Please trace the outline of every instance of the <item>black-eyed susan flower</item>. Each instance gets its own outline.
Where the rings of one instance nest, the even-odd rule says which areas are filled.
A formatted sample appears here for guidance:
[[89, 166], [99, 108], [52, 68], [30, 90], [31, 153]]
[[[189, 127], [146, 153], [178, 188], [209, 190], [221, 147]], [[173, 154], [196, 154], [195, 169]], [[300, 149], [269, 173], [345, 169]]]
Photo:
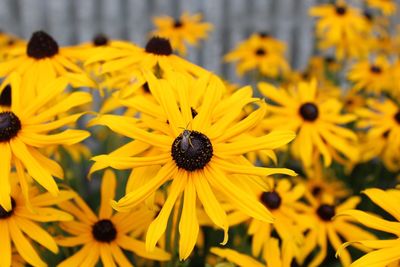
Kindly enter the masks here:
[[21, 74], [23, 80], [27, 83], [33, 84], [35, 85], [34, 90], [35, 94], [39, 90], [43, 90], [43, 87], [56, 78], [62, 76], [66, 77], [71, 84], [75, 87], [85, 86], [94, 87], [93, 81], [89, 79], [84, 70], [80, 67], [68, 57], [66, 51], [69, 48], [60, 48], [56, 41], [49, 35], [46, 32], [38, 31], [33, 33], [29, 41], [26, 45], [17, 47], [9, 51], [10, 59], [0, 63], [0, 77], [4, 77], [15, 71]]
[[396, 12], [397, 6], [395, 1], [391, 0], [366, 0], [367, 5], [371, 8], [377, 9], [383, 13], [383, 14], [388, 16], [392, 15]]
[[[336, 200], [332, 196], [325, 194], [320, 200], [314, 199], [309, 199], [310, 206], [304, 205], [302, 206], [303, 211], [307, 216], [302, 217], [303, 223], [311, 227], [306, 233], [300, 255], [300, 264], [302, 264], [307, 257], [315, 248], [319, 248], [319, 250], [313, 257], [311, 261], [307, 266], [312, 267], [320, 266], [322, 262], [326, 258], [329, 244], [337, 251], [343, 242], [342, 240], [350, 241], [366, 239], [375, 239], [374, 235], [364, 230], [358, 225], [354, 224], [354, 219], [343, 217], [335, 217], [335, 215], [350, 209], [354, 209], [361, 200], [360, 196], [354, 196], [347, 199], [342, 203], [336, 203]], [[351, 258], [350, 253], [346, 250], [342, 250], [340, 261], [343, 266], [348, 266], [351, 262]], [[299, 209], [302, 205], [298, 205]]]
[[271, 238], [266, 241], [267, 243], [263, 250], [263, 258], [265, 259], [265, 263], [259, 261], [252, 257], [242, 253], [240, 253], [232, 249], [225, 249], [214, 247], [209, 251], [214, 254], [220, 256], [221, 258], [225, 258], [230, 262], [242, 267], [252, 266], [253, 267], [283, 267], [288, 266], [283, 263], [282, 256], [279, 246], [279, 242], [276, 238]]
[[[104, 115], [92, 120], [92, 125], [106, 125], [114, 131], [144, 143], [156, 149], [156, 155], [140, 157], [127, 150], [122, 156], [102, 155], [92, 158], [104, 168], [108, 166], [119, 169], [128, 169], [149, 166], [162, 166], [153, 178], [127, 194], [117, 202], [113, 202], [113, 207], [119, 211], [129, 211], [151, 195], [164, 184], [172, 180], [166, 201], [158, 216], [150, 225], [146, 238], [146, 247], [151, 250], [165, 231], [171, 211], [178, 199], [183, 198], [182, 216], [179, 223], [180, 235], [179, 253], [181, 259], [186, 259], [194, 248], [199, 229], [196, 211], [197, 196], [203, 205], [206, 212], [215, 225], [223, 229], [225, 233], [223, 243], [227, 241], [228, 222], [225, 212], [216, 198], [213, 191], [217, 191], [244, 213], [265, 222], [272, 222], [272, 215], [259, 201], [256, 196], [247, 192], [228, 178], [228, 174], [241, 174], [260, 183], [260, 177], [280, 173], [294, 175], [293, 171], [287, 169], [255, 167], [247, 161], [243, 164], [243, 154], [253, 150], [277, 148], [291, 141], [294, 137], [293, 131], [274, 131], [267, 135], [256, 137], [243, 136], [247, 131], [259, 123], [265, 114], [266, 106], [259, 100], [251, 97], [246, 88], [238, 90], [240, 98], [236, 95], [223, 100], [224, 84], [215, 75], [207, 75], [200, 78], [193, 88], [183, 75], [174, 74], [174, 82], [156, 78], [152, 73], [146, 73], [149, 87], [156, 101], [151, 106], [143, 105], [135, 107], [144, 115], [140, 120], [120, 116]], [[243, 107], [251, 103], [258, 104], [259, 108], [244, 118], [240, 118]], [[199, 92], [204, 92], [193, 111], [190, 98]], [[143, 129], [138, 122], [150, 130]]]
[[333, 4], [324, 4], [310, 8], [310, 15], [319, 18], [316, 24], [316, 36], [319, 38], [318, 43], [319, 48], [324, 50], [334, 47], [336, 56], [339, 60], [343, 60], [345, 57], [354, 58], [358, 58], [367, 55], [368, 51], [368, 43], [364, 40], [370, 35], [370, 27], [361, 11], [348, 5], [343, 1], [340, 0]]
[[170, 40], [173, 49], [178, 51], [181, 55], [185, 55], [187, 51], [186, 44], [193, 45], [197, 45], [198, 41], [202, 39], [206, 39], [208, 32], [212, 29], [212, 25], [210, 23], [202, 22], [202, 14], [197, 14], [191, 15], [185, 12], [181, 16], [178, 20], [171, 17], [166, 16], [153, 18], [153, 22], [157, 28], [152, 33], [153, 36], [157, 36], [165, 38]]
[[165, 261], [170, 259], [170, 255], [159, 248], [155, 248], [153, 252], [146, 252], [144, 242], [130, 236], [139, 226], [142, 227], [144, 222], [149, 220], [145, 217], [150, 215], [151, 220], [152, 214], [145, 210], [141, 209], [134, 210], [129, 213], [114, 213], [110, 205], [110, 201], [115, 197], [116, 182], [116, 178], [114, 174], [111, 170], [106, 170], [102, 178], [101, 193], [101, 202], [98, 215], [95, 214], [80, 196], [76, 195], [72, 201], [61, 203], [59, 207], [69, 212], [75, 217], [75, 220], [68, 222], [64, 222], [60, 225], [63, 230], [72, 236], [60, 237], [56, 242], [62, 246], [71, 247], [82, 246], [76, 253], [65, 260], [58, 265], [59, 267], [68, 266], [95, 266], [100, 260], [104, 266], [133, 266], [129, 259], [124, 255], [123, 249], [132, 252], [136, 255], [149, 259], [156, 260]]
[[[54, 195], [58, 194], [58, 187], [53, 177], [63, 178], [63, 170], [57, 163], [41, 153], [39, 149], [55, 145], [71, 145], [81, 141], [90, 135], [87, 131], [70, 129], [60, 131], [63, 127], [75, 122], [84, 114], [82, 113], [64, 116], [70, 109], [92, 101], [90, 94], [83, 92], [75, 92], [59, 98], [67, 87], [67, 81], [63, 78], [56, 79], [43, 88], [43, 91], [34, 98], [29, 94], [34, 88], [34, 84], [22, 83], [19, 73], [12, 73], [3, 83], [1, 87], [3, 105], [0, 105], [0, 149], [2, 153], [2, 159], [0, 163], [0, 205], [6, 210], [11, 210], [12, 206], [10, 199], [10, 171], [14, 166], [18, 174], [19, 182], [23, 188], [28, 187], [28, 183], [23, 174], [25, 170], [44, 188]], [[5, 90], [11, 90], [7, 98], [3, 94]], [[54, 104], [56, 98], [58, 102]]]
[[[11, 188], [11, 195], [8, 195], [12, 204], [12, 208], [8, 211], [0, 206], [0, 235], [1, 233], [0, 246], [1, 266], [10, 266], [14, 266], [14, 260], [12, 265], [11, 265], [13, 248], [25, 261], [33, 266], [47, 266], [33, 246], [31, 240], [39, 244], [54, 253], [58, 253], [58, 247], [53, 237], [38, 223], [47, 222], [64, 221], [73, 220], [72, 216], [51, 206], [58, 204], [73, 197], [73, 195], [70, 191], [61, 190], [58, 197], [54, 197], [47, 193], [41, 193], [37, 187], [32, 186], [28, 188], [20, 187], [17, 183], [17, 174], [13, 173], [13, 182]], [[30, 202], [26, 203], [23, 190], [29, 195]], [[18, 175], [24, 176], [27, 174], [23, 173]]]
[[[252, 219], [245, 215], [240, 216], [242, 222], [251, 219], [249, 226], [248, 233], [252, 238], [252, 255], [257, 258], [261, 252], [266, 250], [271, 238], [275, 235], [279, 236], [282, 244], [281, 246], [283, 251], [282, 258], [282, 266], [290, 266], [295, 257], [299, 256], [300, 250], [303, 240], [302, 230], [307, 227], [306, 225], [298, 226], [302, 222], [300, 211], [296, 209], [296, 204], [304, 194], [306, 188], [301, 184], [297, 184], [293, 186], [288, 179], [278, 179], [276, 182], [270, 179], [269, 184], [270, 190], [266, 191], [256, 190], [256, 193], [261, 201], [271, 212], [274, 218], [273, 224], [263, 222], [256, 219]], [[233, 213], [237, 221], [238, 214]]]
[[360, 90], [364, 90], [371, 93], [379, 94], [384, 91], [391, 91], [392, 87], [392, 76], [391, 67], [387, 59], [383, 57], [378, 57], [372, 62], [368, 60], [364, 60], [360, 61], [353, 66], [348, 74], [348, 79], [354, 83], [354, 90], [358, 91]]
[[341, 114], [342, 107], [342, 103], [335, 98], [329, 97], [322, 97], [318, 90], [316, 80], [309, 82], [301, 82], [295, 87], [288, 90], [282, 89], [278, 89], [273, 86], [266, 83], [259, 83], [259, 89], [262, 94], [273, 102], [268, 108], [270, 112], [269, 116], [264, 119], [263, 124], [267, 130], [278, 129], [292, 130], [298, 133], [297, 137], [292, 145], [292, 151], [295, 156], [299, 158], [306, 167], [311, 166], [314, 158], [314, 154], [317, 153], [323, 157], [325, 166], [329, 166], [332, 162], [332, 158], [336, 158], [335, 150], [338, 151], [349, 159], [355, 161], [358, 157], [358, 150], [351, 144], [357, 140], [356, 134], [342, 125], [355, 120], [355, 116], [350, 114]]
[[372, 250], [365, 255], [355, 261], [350, 265], [351, 267], [378, 266], [385, 266], [392, 267], [399, 266], [400, 262], [400, 255], [399, 251], [400, 245], [400, 211], [398, 205], [400, 201], [400, 194], [399, 190], [395, 189], [385, 191], [375, 188], [366, 189], [363, 193], [373, 202], [392, 216], [393, 216], [394, 220], [386, 220], [377, 215], [358, 210], [346, 210], [338, 213], [338, 219], [344, 217], [351, 218], [357, 221], [366, 227], [385, 232], [395, 236], [391, 239], [383, 239], [377, 240], [374, 238], [359, 238], [345, 243], [338, 251], [338, 256], [342, 259], [343, 251], [347, 246], [352, 245], [363, 248], [367, 251]]
[[277, 40], [269, 36], [262, 36], [256, 35], [240, 44], [232, 51], [225, 55], [224, 60], [227, 62], [237, 62], [236, 72], [241, 76], [245, 73], [251, 71], [257, 71], [262, 75], [273, 78], [276, 78], [287, 74], [290, 68], [284, 56], [285, 46]]
[[361, 160], [368, 161], [376, 157], [380, 157], [386, 167], [390, 170], [395, 171], [399, 170], [399, 163], [400, 157], [399, 153], [400, 145], [400, 109], [398, 105], [391, 100], [387, 99], [380, 100], [376, 99], [368, 99], [366, 108], [361, 108], [356, 111], [356, 113], [360, 118], [357, 124], [358, 127], [367, 131], [363, 138], [362, 155]]
[[167, 73], [175, 71], [185, 73], [194, 77], [198, 77], [209, 73], [206, 70], [174, 54], [172, 47], [168, 39], [156, 36], [151, 38], [147, 43], [144, 49], [132, 44], [125, 42], [121, 42], [105, 49], [100, 53], [97, 54], [86, 61], [86, 65], [90, 65], [94, 63], [105, 62], [101, 68], [103, 74], [109, 73], [115, 78], [108, 81], [107, 85], [113, 88], [122, 89], [121, 97], [127, 97], [135, 94], [136, 90], [144, 86], [147, 81], [142, 71], [152, 71], [158, 78], [168, 78]]

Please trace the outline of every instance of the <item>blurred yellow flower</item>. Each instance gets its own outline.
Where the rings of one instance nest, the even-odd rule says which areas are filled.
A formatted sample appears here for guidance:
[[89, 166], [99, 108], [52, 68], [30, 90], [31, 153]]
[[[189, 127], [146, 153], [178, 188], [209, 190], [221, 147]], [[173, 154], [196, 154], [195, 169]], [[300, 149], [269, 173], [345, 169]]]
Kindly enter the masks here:
[[153, 22], [157, 28], [151, 33], [153, 36], [157, 36], [169, 39], [171, 43], [173, 49], [178, 51], [182, 55], [186, 55], [187, 51], [186, 44], [193, 45], [197, 45], [199, 40], [207, 38], [207, 34], [212, 28], [212, 24], [203, 22], [201, 22], [202, 18], [202, 14], [197, 14], [191, 15], [185, 12], [181, 16], [178, 20], [167, 16], [154, 18]]

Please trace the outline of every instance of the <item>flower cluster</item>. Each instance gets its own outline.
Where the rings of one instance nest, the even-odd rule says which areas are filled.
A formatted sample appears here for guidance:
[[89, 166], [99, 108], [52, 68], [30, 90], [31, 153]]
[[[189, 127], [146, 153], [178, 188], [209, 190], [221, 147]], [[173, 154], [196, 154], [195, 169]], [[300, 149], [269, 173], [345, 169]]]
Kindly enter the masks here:
[[[0, 168], [0, 266], [54, 266], [204, 266], [223, 266], [228, 262], [242, 266], [289, 267], [294, 266], [397, 266], [400, 262], [399, 245], [400, 195], [396, 178], [400, 169], [400, 68], [398, 39], [390, 34], [393, 24], [382, 22], [396, 12], [396, 5], [390, 0], [364, 0], [369, 9], [364, 12], [343, 1], [311, 7], [310, 14], [316, 21], [316, 51], [305, 70], [293, 70], [285, 58], [286, 45], [266, 32], [253, 33], [220, 61], [237, 62], [237, 75], [252, 74], [256, 87], [232, 85], [215, 74], [185, 59], [188, 45], [196, 45], [212, 31], [212, 25], [202, 21], [202, 15], [185, 13], [178, 19], [163, 17], [154, 19], [155, 29], [143, 47], [127, 41], [110, 39], [104, 34], [96, 35], [92, 41], [69, 47], [62, 47], [45, 31], [37, 31], [26, 41], [5, 33], [0, 34], [0, 147], [2, 154]], [[384, 210], [362, 211], [371, 207], [362, 202], [360, 191]], [[348, 246], [353, 246], [366, 255], [360, 257]], [[395, 235], [392, 240], [378, 230]], [[389, 214], [397, 221], [381, 218]]]

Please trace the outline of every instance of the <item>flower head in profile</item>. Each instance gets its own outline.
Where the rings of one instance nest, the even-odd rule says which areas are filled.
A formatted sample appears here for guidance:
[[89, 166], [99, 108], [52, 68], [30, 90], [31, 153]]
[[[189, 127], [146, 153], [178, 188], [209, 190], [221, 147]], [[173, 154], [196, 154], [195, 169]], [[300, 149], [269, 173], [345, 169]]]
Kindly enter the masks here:
[[367, 107], [358, 109], [356, 112], [360, 118], [356, 125], [361, 129], [366, 130], [366, 134], [363, 136], [362, 155], [361, 159], [364, 161], [368, 161], [376, 157], [380, 157], [387, 168], [392, 171], [397, 171], [399, 168], [400, 156], [398, 152], [400, 148], [400, 142], [399, 138], [400, 134], [400, 108], [396, 103], [389, 99], [377, 100], [379, 99], [368, 99], [367, 103]]
[[318, 17], [316, 24], [316, 36], [319, 38], [318, 43], [319, 48], [325, 50], [331, 48], [335, 48], [336, 57], [340, 60], [342, 60], [346, 57], [353, 58], [358, 58], [364, 56], [368, 53], [369, 45], [364, 39], [370, 34], [370, 28], [366, 18], [362, 14], [359, 10], [348, 5], [343, 1], [338, 0], [336, 3], [330, 4], [324, 4], [310, 8], [310, 12], [311, 16]]
[[57, 196], [58, 186], [53, 177], [63, 178], [63, 170], [59, 164], [42, 154], [40, 149], [55, 145], [69, 145], [77, 143], [87, 138], [90, 134], [85, 130], [65, 129], [68, 125], [77, 121], [84, 113], [78, 113], [70, 115], [64, 115], [75, 107], [91, 102], [91, 95], [82, 91], [63, 95], [67, 85], [65, 78], [58, 78], [49, 83], [44, 89], [42, 93], [33, 98], [26, 92], [33, 90], [34, 84], [22, 83], [19, 73], [13, 73], [3, 82], [0, 88], [0, 150], [2, 154], [2, 159], [0, 163], [0, 204], [7, 212], [13, 208], [9, 197], [11, 192], [10, 173], [11, 169], [15, 168], [18, 174], [19, 182], [24, 189], [29, 186], [28, 181], [23, 174], [26, 169], [32, 178], [52, 194]]
[[290, 68], [284, 56], [285, 48], [284, 44], [268, 35], [262, 33], [260, 34], [252, 35], [249, 39], [239, 44], [237, 48], [225, 55], [224, 60], [228, 62], [237, 62], [237, 72], [240, 76], [249, 71], [257, 71], [262, 75], [267, 77], [276, 78], [280, 76], [286, 75]]
[[399, 251], [400, 245], [400, 211], [398, 205], [400, 202], [400, 191], [397, 189], [393, 189], [385, 191], [377, 188], [372, 188], [370, 189], [366, 189], [363, 193], [373, 202], [392, 216], [393, 216], [394, 220], [386, 220], [377, 215], [354, 209], [343, 211], [338, 214], [338, 218], [351, 218], [356, 221], [369, 228], [388, 233], [394, 236], [394, 238], [376, 240], [376, 238], [359, 238], [343, 244], [337, 253], [341, 259], [343, 256], [343, 251], [347, 246], [352, 245], [359, 247], [364, 248], [368, 253], [355, 261], [349, 266], [353, 267], [374, 266], [397, 266], [400, 262], [400, 255]]
[[181, 16], [178, 20], [167, 16], [161, 17], [157, 17], [153, 19], [153, 23], [155, 24], [156, 28], [152, 33], [153, 36], [157, 36], [165, 38], [170, 40], [173, 49], [178, 51], [182, 55], [186, 55], [187, 51], [186, 44], [193, 45], [197, 45], [198, 41], [202, 39], [206, 39], [208, 32], [212, 29], [212, 25], [210, 23], [202, 22], [202, 14], [197, 14], [191, 15], [185, 12]]
[[[272, 222], [272, 215], [259, 201], [255, 196], [242, 189], [235, 181], [228, 178], [230, 174], [239, 174], [262, 184], [262, 177], [278, 173], [294, 175], [293, 171], [287, 169], [255, 167], [242, 157], [244, 153], [261, 149], [269, 150], [285, 145], [295, 137], [293, 131], [274, 131], [267, 135], [255, 137], [244, 134], [258, 124], [265, 115], [266, 107], [262, 101], [252, 97], [251, 87], [244, 87], [228, 98], [223, 98], [224, 84], [215, 75], [205, 75], [194, 81], [183, 75], [175, 73], [173, 83], [163, 79], [157, 79], [152, 73], [147, 73], [148, 85], [157, 103], [145, 102], [136, 108], [143, 114], [140, 119], [111, 115], [104, 115], [93, 120], [92, 124], [106, 125], [114, 131], [146, 144], [155, 149], [153, 156], [137, 156], [128, 150], [122, 155], [103, 155], [92, 158], [104, 167], [110, 166], [117, 169], [129, 169], [148, 166], [161, 166], [152, 179], [128, 193], [117, 202], [113, 202], [113, 207], [119, 211], [128, 211], [146, 199], [164, 184], [170, 183], [168, 198], [156, 219], [150, 225], [146, 238], [147, 249], [152, 249], [165, 231], [171, 211], [178, 199], [182, 198], [183, 204], [182, 216], [179, 223], [180, 235], [179, 255], [181, 259], [186, 259], [194, 248], [199, 230], [199, 226], [196, 213], [197, 197], [203, 205], [205, 211], [215, 225], [224, 230], [225, 234], [223, 244], [227, 241], [228, 222], [226, 214], [214, 194], [214, 190], [220, 193], [240, 210], [250, 216], [265, 222]], [[250, 104], [258, 104], [259, 108], [245, 117], [241, 116], [243, 107]], [[202, 95], [194, 109], [191, 105], [191, 99], [196, 94]]]
[[101, 191], [101, 202], [98, 215], [95, 214], [80, 196], [76, 195], [72, 201], [66, 202], [60, 204], [61, 209], [69, 212], [75, 217], [75, 221], [63, 222], [60, 227], [72, 236], [61, 237], [57, 240], [58, 244], [62, 246], [71, 247], [82, 246], [75, 254], [66, 259], [58, 265], [59, 267], [78, 266], [95, 266], [100, 260], [104, 266], [133, 266], [129, 259], [125, 255], [123, 250], [131, 251], [136, 255], [149, 259], [165, 261], [170, 259], [170, 255], [166, 252], [159, 248], [155, 248], [153, 252], [146, 252], [144, 242], [133, 238], [130, 234], [138, 228], [143, 227], [143, 223], [152, 219], [153, 214], [145, 209], [137, 209], [129, 213], [114, 213], [110, 205], [110, 201], [115, 197], [116, 183], [116, 178], [114, 173], [110, 170], [106, 170], [102, 178]]
[[[45, 229], [41, 227], [40, 223], [45, 222], [65, 221], [72, 220], [72, 216], [67, 213], [52, 207], [52, 206], [63, 202], [73, 197], [71, 192], [64, 190], [60, 190], [58, 197], [54, 197], [48, 193], [41, 193], [37, 187], [32, 186], [28, 188], [20, 187], [17, 183], [17, 174], [13, 172], [12, 177], [14, 182], [11, 187], [11, 196], [7, 196], [11, 199], [12, 208], [8, 211], [0, 206], [0, 231], [1, 235], [0, 244], [1, 266], [11, 266], [12, 258], [17, 258], [13, 255], [13, 250], [21, 256], [25, 261], [33, 266], [47, 266], [45, 262], [42, 260], [32, 244], [31, 240], [39, 244], [54, 253], [58, 253], [59, 250], [55, 240]], [[23, 191], [27, 191], [30, 199], [30, 203], [26, 203]], [[18, 175], [27, 176], [24, 173]]]
[[0, 63], [0, 77], [4, 77], [15, 71], [21, 74], [23, 81], [35, 85], [34, 90], [31, 94], [36, 93], [40, 90], [44, 90], [43, 87], [56, 78], [63, 76], [75, 87], [86, 86], [93, 87], [94, 85], [93, 81], [89, 79], [84, 70], [75, 63], [73, 59], [68, 56], [68, 48], [59, 47], [58, 43], [48, 34], [43, 31], [38, 31], [33, 33], [30, 39], [26, 45], [16, 47], [9, 52], [10, 58], [5, 61]]
[[352, 145], [357, 139], [356, 134], [341, 125], [351, 122], [355, 120], [355, 116], [350, 114], [341, 114], [342, 104], [336, 98], [330, 97], [326, 97], [318, 92], [316, 80], [309, 82], [300, 82], [296, 87], [287, 89], [278, 89], [273, 86], [266, 83], [259, 83], [259, 89], [262, 94], [273, 102], [269, 107], [270, 115], [264, 119], [263, 124], [267, 130], [278, 129], [292, 130], [298, 133], [297, 137], [292, 145], [292, 153], [301, 160], [305, 167], [310, 167], [315, 159], [315, 154], [322, 155], [325, 166], [329, 166], [334, 158], [338, 158], [338, 152], [353, 161], [358, 160], [358, 150]]
[[175, 71], [185, 73], [194, 77], [198, 77], [207, 74], [208, 71], [174, 54], [170, 41], [164, 37], [153, 36], [147, 43], [144, 49], [130, 43], [124, 42], [115, 43], [113, 47], [109, 47], [105, 49], [88, 59], [84, 65], [88, 66], [102, 62], [101, 70], [102, 74], [110, 74], [111, 78], [107, 81], [108, 87], [119, 89], [121, 98], [125, 98], [137, 94], [137, 90], [143, 87], [148, 82], [143, 71], [151, 71], [156, 77], [160, 78], [169, 79], [167, 74]]

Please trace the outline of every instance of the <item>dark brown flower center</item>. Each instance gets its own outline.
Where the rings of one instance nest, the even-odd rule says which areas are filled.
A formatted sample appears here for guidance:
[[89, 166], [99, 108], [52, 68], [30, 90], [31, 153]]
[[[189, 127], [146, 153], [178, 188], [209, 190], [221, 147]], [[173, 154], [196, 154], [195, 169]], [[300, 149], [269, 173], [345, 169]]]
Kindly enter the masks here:
[[318, 108], [315, 104], [308, 102], [309, 103], [305, 103], [300, 106], [299, 112], [302, 118], [307, 121], [315, 121], [318, 117], [319, 113]]
[[99, 34], [97, 35], [93, 38], [93, 42], [94, 46], [104, 46], [108, 44], [109, 40], [107, 36], [103, 34]]
[[330, 221], [335, 215], [335, 208], [333, 205], [323, 204], [319, 206], [316, 212], [317, 212], [317, 214], [322, 220], [326, 221]]
[[400, 123], [400, 109], [394, 116], [394, 118], [399, 125]]
[[261, 32], [258, 32], [259, 37], [264, 38], [270, 37], [270, 34], [268, 32], [264, 31], [259, 31]]
[[16, 136], [21, 129], [21, 123], [18, 117], [12, 112], [6, 111], [8, 112], [0, 112], [0, 142], [6, 142]]
[[380, 74], [382, 71], [381, 67], [376, 65], [371, 65], [370, 70], [371, 72], [376, 74]]
[[11, 217], [16, 206], [16, 203], [14, 199], [12, 197], [11, 199], [12, 209], [10, 211], [6, 211], [1, 205], [0, 208], [0, 219], [5, 219]]
[[168, 39], [163, 38], [159, 37], [152, 37], [148, 42], [146, 45], [145, 50], [146, 52], [158, 55], [167, 55], [165, 56], [171, 55], [173, 50], [172, 49], [171, 45]]
[[174, 26], [173, 24], [174, 28], [179, 28], [183, 26], [183, 23], [178, 19], [177, 18], [174, 22]]
[[142, 89], [143, 87], [144, 92], [148, 93], [152, 93], [151, 92], [149, 88], [149, 84], [147, 82], [143, 84]]
[[171, 152], [172, 157], [176, 163], [177, 166], [190, 172], [204, 168], [211, 159], [213, 155], [213, 148], [211, 143], [208, 137], [201, 133], [196, 131], [184, 130], [174, 141], [172, 145]]
[[313, 196], [317, 197], [322, 192], [322, 188], [319, 186], [315, 186], [313, 187], [311, 192]]
[[261, 56], [265, 55], [267, 52], [266, 53], [265, 49], [261, 48], [258, 48], [255, 52], [256, 55]]
[[261, 200], [264, 205], [270, 209], [278, 209], [280, 206], [282, 201], [280, 196], [277, 192], [273, 191], [271, 192], [263, 192], [261, 196]]
[[42, 31], [38, 31], [34, 33], [33, 33], [28, 43], [27, 48], [27, 55], [30, 57], [37, 59], [49, 58], [59, 53], [59, 47], [56, 41], [49, 35], [46, 32]]
[[97, 241], [102, 242], [111, 242], [116, 239], [117, 233], [116, 229], [114, 225], [111, 221], [107, 219], [103, 219], [96, 222], [92, 227], [92, 232], [93, 236]]
[[0, 104], [1, 106], [5, 106], [10, 107], [12, 102], [11, 101], [11, 86], [9, 85], [7, 85], [3, 90], [0, 95]]
[[337, 15], [343, 16], [342, 15], [346, 14], [347, 10], [345, 6], [336, 6], [335, 10]]

